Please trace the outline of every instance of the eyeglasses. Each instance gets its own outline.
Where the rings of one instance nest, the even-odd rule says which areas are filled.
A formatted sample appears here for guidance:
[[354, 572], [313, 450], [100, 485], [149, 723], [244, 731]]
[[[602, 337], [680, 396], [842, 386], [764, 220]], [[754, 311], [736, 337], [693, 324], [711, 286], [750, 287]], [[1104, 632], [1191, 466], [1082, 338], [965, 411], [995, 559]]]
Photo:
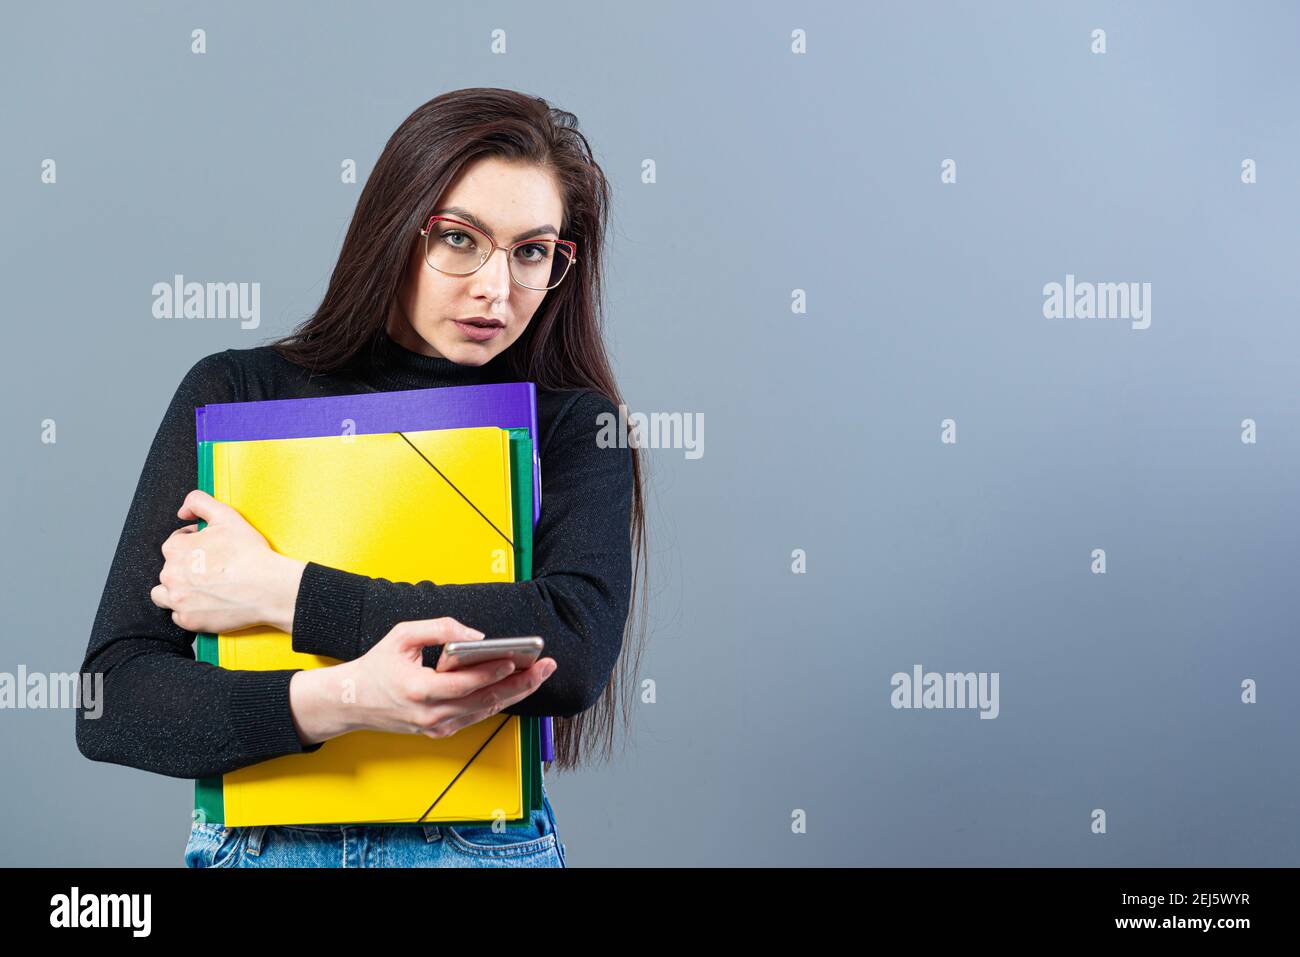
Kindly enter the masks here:
[[464, 276], [472, 274], [482, 267], [499, 247], [507, 252], [510, 275], [515, 282], [528, 289], [547, 290], [556, 287], [565, 277], [576, 260], [576, 244], [565, 240], [538, 238], [525, 240], [508, 247], [498, 246], [490, 236], [470, 224], [443, 215], [433, 215], [420, 233], [425, 239], [425, 259], [431, 268], [449, 275]]

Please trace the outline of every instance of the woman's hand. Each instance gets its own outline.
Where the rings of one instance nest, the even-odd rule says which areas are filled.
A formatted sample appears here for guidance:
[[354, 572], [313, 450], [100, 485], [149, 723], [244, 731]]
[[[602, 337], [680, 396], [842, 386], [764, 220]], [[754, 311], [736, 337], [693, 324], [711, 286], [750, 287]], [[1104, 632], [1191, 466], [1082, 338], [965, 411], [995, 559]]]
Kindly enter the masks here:
[[171, 610], [174, 623], [190, 632], [221, 633], [265, 624], [291, 632], [294, 606], [305, 563], [280, 555], [234, 508], [197, 489], [189, 493], [177, 515], [182, 519], [200, 519], [209, 523], [200, 531], [196, 523], [174, 531], [161, 546], [165, 562], [150, 597], [157, 606]]
[[[533, 693], [558, 667], [553, 658], [543, 658], [518, 673], [510, 661], [502, 659], [444, 672], [441, 657], [436, 670], [423, 666], [423, 647], [453, 641], [482, 640], [484, 634], [447, 617], [398, 623], [363, 656], [342, 664], [295, 675], [290, 684], [291, 702], [303, 741], [309, 744], [349, 731], [366, 729], [402, 733], [420, 733], [432, 738], [445, 737], [487, 718]], [[304, 708], [301, 717], [293, 700], [297, 680], [309, 676], [301, 688]], [[332, 699], [335, 703], [328, 716], [322, 717], [319, 702]], [[329, 672], [316, 678], [314, 671]]]

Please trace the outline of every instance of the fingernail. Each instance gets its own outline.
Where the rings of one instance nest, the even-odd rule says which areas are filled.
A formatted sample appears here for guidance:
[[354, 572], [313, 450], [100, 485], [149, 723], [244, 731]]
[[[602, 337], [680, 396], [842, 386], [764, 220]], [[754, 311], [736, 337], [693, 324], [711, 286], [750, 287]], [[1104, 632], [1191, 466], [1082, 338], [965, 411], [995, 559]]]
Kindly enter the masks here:
[[473, 629], [467, 629], [467, 634], [473, 639], [481, 639], [485, 637], [485, 633], [481, 631]]

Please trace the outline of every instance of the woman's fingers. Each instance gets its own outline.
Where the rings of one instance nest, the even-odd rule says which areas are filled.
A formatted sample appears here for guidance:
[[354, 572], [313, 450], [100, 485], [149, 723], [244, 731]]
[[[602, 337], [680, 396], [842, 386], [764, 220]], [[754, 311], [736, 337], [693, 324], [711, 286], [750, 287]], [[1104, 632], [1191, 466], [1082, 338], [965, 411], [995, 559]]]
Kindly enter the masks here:
[[490, 709], [442, 722], [433, 729], [423, 732], [428, 736], [436, 738], [451, 736], [464, 728], [469, 727], [492, 716], [498, 709]]
[[489, 686], [512, 674], [515, 669], [512, 661], [501, 659], [482, 663], [448, 672], [437, 672], [427, 668], [425, 703], [436, 704], [451, 700], [458, 700]]
[[189, 543], [182, 541], [185, 535], [197, 534], [199, 530], [196, 523], [178, 529], [172, 532], [163, 542], [160, 549], [165, 558], [187, 557], [183, 549], [190, 547]]
[[202, 490], [195, 489], [188, 493], [177, 514], [182, 520], [199, 519], [210, 523], [215, 519], [226, 517], [232, 513], [239, 514], [233, 507], [216, 499]]
[[423, 733], [434, 738], [451, 735], [462, 728], [475, 724], [530, 695], [553, 673], [555, 666], [554, 659], [542, 659], [523, 671], [495, 682], [479, 691], [451, 701], [444, 701], [436, 710], [446, 717], [437, 717]]
[[491, 686], [463, 697], [456, 703], [458, 708], [464, 711], [475, 712], [506, 707], [523, 699], [536, 690], [551, 672], [546, 669], [554, 665], [554, 659], [542, 659], [523, 671], [496, 682]]
[[483, 632], [472, 629], [449, 617], [405, 621], [397, 623], [384, 637], [394, 642], [398, 651], [410, 655], [418, 655], [424, 646], [447, 643], [451, 641], [468, 640], [478, 640], [483, 638]]
[[166, 586], [160, 584], [153, 587], [150, 592], [150, 598], [157, 607], [170, 610], [169, 597], [168, 591]]

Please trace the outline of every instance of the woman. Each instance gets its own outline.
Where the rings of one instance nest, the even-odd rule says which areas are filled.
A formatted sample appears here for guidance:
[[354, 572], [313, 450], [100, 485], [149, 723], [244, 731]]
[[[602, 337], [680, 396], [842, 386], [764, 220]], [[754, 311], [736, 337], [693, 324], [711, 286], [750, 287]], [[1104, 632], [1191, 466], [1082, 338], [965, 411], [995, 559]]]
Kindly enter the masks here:
[[[153, 441], [111, 567], [81, 671], [103, 673], [103, 714], [93, 721], [77, 711], [77, 747], [88, 757], [184, 778], [213, 777], [269, 758], [314, 750], [331, 737], [362, 728], [442, 737], [499, 712], [554, 717], [558, 766], [573, 769], [599, 749], [610, 754], [618, 702], [636, 668], [645, 627], [628, 655], [623, 636], [646, 551], [641, 463], [634, 441], [597, 441], [621, 402], [603, 346], [598, 308], [609, 187], [572, 115], [510, 90], [474, 88], [441, 95], [420, 107], [393, 133], [364, 188], [321, 306], [290, 335], [267, 346], [229, 350], [202, 358], [185, 375]], [[391, 582], [280, 554], [232, 508], [197, 490], [194, 408], [209, 403], [426, 388], [528, 380], [537, 385], [542, 492], [531, 582], [452, 585]], [[189, 866], [566, 866], [546, 790], [543, 811], [533, 813], [534, 832], [489, 827], [325, 825], [245, 827], [194, 824], [184, 859]], [[339, 658], [338, 666], [286, 671], [233, 671], [198, 663], [192, 647], [196, 635], [257, 625], [290, 632], [295, 650]], [[545, 638], [545, 657], [516, 674], [504, 674], [496, 661], [451, 673], [432, 668], [445, 641], [535, 634]], [[339, 705], [344, 681], [357, 689], [357, 702]], [[204, 549], [206, 574], [191, 565], [194, 548]], [[415, 683], [426, 696], [417, 702], [402, 693]]]

